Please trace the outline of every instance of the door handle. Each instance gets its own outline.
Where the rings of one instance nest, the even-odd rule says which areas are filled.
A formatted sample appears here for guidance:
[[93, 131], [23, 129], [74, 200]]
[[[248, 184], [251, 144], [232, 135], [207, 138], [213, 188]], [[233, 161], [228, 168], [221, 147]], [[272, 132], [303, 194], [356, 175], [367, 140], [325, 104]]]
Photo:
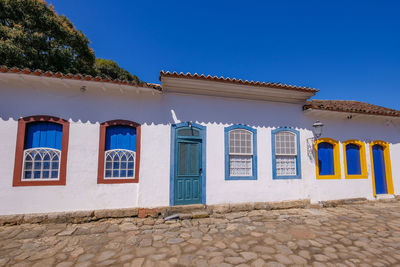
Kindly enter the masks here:
[[200, 168], [199, 171], [199, 175], [202, 175], [202, 168]]

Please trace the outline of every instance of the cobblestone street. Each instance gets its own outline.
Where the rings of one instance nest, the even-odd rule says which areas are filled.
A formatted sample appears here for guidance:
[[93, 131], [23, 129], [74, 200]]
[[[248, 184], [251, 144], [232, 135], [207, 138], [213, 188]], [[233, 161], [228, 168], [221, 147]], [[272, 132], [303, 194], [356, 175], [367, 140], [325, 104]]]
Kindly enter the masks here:
[[164, 221], [163, 219], [139, 218], [113, 219], [81, 224], [29, 224], [0, 227], [0, 266], [170, 266], [283, 266], [287, 265], [310, 266], [394, 266], [400, 263], [400, 201], [391, 202], [370, 202], [362, 204], [319, 209], [294, 209], [269, 211], [259, 210], [222, 214], [213, 214], [210, 218]]

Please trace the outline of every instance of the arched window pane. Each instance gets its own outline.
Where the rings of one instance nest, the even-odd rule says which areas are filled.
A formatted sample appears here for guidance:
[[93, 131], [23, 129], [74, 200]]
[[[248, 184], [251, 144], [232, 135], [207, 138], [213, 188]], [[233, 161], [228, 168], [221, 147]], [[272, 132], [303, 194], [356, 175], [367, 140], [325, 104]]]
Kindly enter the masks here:
[[253, 153], [252, 140], [252, 136], [253, 134], [249, 131], [242, 129], [237, 129], [235, 130], [231, 130], [229, 133], [229, 153], [232, 154], [237, 154], [250, 155]]
[[296, 135], [294, 133], [286, 131], [280, 131], [282, 132], [278, 132], [275, 136], [275, 151], [276, 155], [296, 155], [297, 153]]
[[109, 150], [105, 152], [105, 171], [104, 175], [106, 179], [118, 178], [119, 179], [129, 178], [133, 178], [135, 174], [135, 164], [134, 166], [136, 152], [132, 151], [123, 149], [117, 149], [113, 150]]
[[253, 133], [247, 130], [243, 129], [237, 129], [229, 131], [229, 142], [228, 140], [229, 148], [229, 166], [230, 176], [252, 176], [253, 170], [252, 171], [253, 159]]
[[276, 168], [276, 176], [292, 176], [297, 175], [297, 139], [296, 134], [288, 131], [280, 131], [275, 134], [275, 146]]
[[22, 180], [29, 180], [33, 178], [36, 180], [55, 180], [59, 178], [59, 159], [61, 155], [61, 151], [56, 149], [48, 148], [31, 148], [24, 151], [23, 175]]

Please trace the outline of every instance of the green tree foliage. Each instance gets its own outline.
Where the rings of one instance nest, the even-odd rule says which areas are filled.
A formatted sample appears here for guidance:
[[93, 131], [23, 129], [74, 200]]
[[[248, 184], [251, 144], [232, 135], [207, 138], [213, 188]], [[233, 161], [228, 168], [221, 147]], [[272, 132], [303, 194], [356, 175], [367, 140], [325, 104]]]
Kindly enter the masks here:
[[48, 70], [55, 72], [70, 73], [78, 73], [94, 75], [107, 76], [114, 79], [127, 79], [134, 80], [138, 78], [118, 66], [115, 62], [99, 59], [95, 65], [95, 55], [93, 51], [89, 46], [89, 40], [81, 31], [75, 28], [68, 18], [55, 12], [53, 6], [48, 4], [42, 0], [0, 0], [0, 65], [5, 65], [11, 67]]
[[96, 58], [95, 63], [95, 70], [97, 74], [98, 75], [104, 77], [109, 77], [112, 79], [119, 79], [123, 80], [134, 81], [138, 84], [140, 82], [138, 77], [136, 75], [132, 75], [127, 71], [119, 66], [115, 61], [98, 58]]

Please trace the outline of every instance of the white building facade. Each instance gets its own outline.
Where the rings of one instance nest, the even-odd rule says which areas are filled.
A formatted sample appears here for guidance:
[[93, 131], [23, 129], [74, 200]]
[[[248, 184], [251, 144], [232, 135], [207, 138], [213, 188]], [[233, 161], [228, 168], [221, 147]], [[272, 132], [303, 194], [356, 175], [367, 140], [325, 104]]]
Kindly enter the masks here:
[[[141, 207], [153, 207], [192, 204], [215, 204], [309, 199], [313, 203], [320, 201], [353, 198], [373, 199], [382, 195], [389, 197], [400, 194], [400, 165], [395, 163], [400, 160], [400, 112], [359, 102], [306, 101], [318, 90], [279, 84], [258, 83], [194, 75], [160, 72], [161, 85], [147, 84], [138, 85], [87, 77], [27, 71], [2, 67], [0, 74], [0, 215], [14, 214]], [[318, 120], [324, 123], [322, 136], [315, 138], [312, 125]]]

